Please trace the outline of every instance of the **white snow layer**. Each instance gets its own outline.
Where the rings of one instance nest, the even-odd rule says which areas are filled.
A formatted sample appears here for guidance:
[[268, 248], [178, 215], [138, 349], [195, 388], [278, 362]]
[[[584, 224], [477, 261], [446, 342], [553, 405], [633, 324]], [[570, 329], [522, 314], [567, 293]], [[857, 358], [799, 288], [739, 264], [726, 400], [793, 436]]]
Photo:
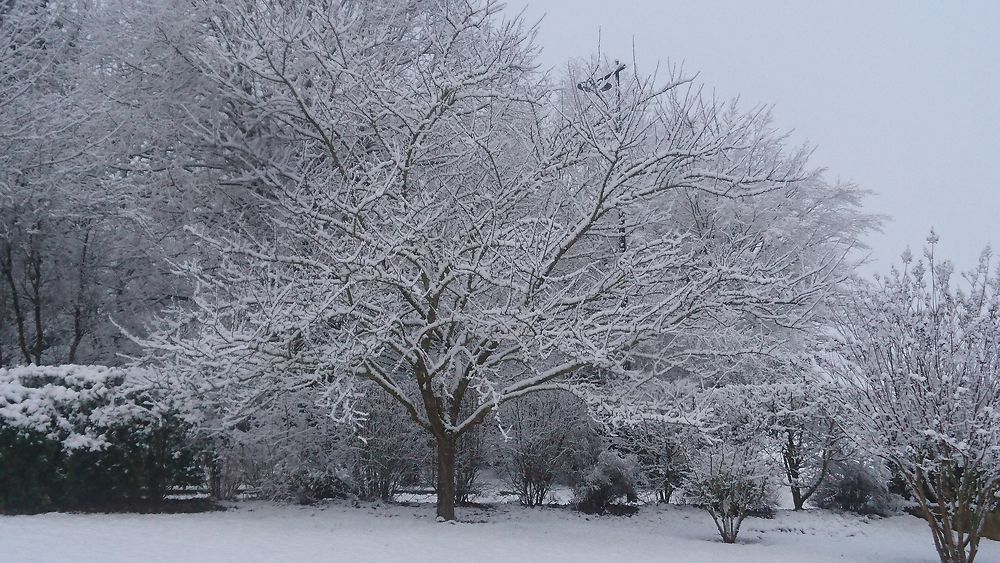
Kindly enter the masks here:
[[[357, 509], [341, 502], [305, 508], [261, 502], [242, 502], [225, 512], [167, 515], [108, 514], [94, 515], [56, 513], [31, 516], [0, 516], [0, 561], [21, 563], [46, 562], [311, 562], [548, 562], [609, 563], [656, 562], [824, 563], [828, 562], [933, 563], [937, 561], [929, 531], [922, 520], [909, 516], [870, 519], [815, 510], [798, 513], [781, 510], [774, 520], [747, 519], [737, 545], [722, 544], [707, 513], [687, 506], [646, 506], [634, 517], [593, 517], [558, 508], [526, 509], [505, 504], [492, 509], [459, 509], [463, 523], [436, 523], [432, 506], [365, 505]], [[984, 539], [977, 562], [1000, 563], [1000, 543]]]

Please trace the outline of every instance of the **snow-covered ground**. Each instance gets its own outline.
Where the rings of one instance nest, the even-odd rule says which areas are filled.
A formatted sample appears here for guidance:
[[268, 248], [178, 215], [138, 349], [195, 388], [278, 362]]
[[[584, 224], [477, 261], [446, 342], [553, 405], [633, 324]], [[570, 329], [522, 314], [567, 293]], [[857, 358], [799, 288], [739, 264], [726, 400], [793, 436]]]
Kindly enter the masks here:
[[[774, 520], [748, 519], [738, 545], [721, 544], [708, 515], [689, 506], [645, 507], [634, 517], [593, 517], [558, 508], [526, 509], [505, 504], [492, 509], [461, 509], [462, 523], [436, 523], [430, 506], [365, 505], [357, 509], [344, 502], [305, 507], [246, 501], [225, 512], [167, 515], [108, 515], [56, 514], [0, 517], [0, 560], [7, 562], [342, 562], [558, 562], [562, 561], [606, 563], [657, 562], [825, 563], [829, 562], [934, 563], [937, 559], [923, 521], [907, 516], [870, 520], [816, 510], [799, 513], [780, 511]], [[1000, 562], [1000, 543], [985, 540], [978, 562]]]

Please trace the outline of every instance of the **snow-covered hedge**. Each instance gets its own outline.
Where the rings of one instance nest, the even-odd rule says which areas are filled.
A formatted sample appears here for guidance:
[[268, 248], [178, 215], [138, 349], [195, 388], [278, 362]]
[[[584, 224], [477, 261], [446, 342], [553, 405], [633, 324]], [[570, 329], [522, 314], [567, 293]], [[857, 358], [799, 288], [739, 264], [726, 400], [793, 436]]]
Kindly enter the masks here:
[[0, 369], [0, 509], [24, 510], [88, 506], [107, 503], [160, 501], [170, 486], [191, 481], [198, 475], [197, 452], [191, 429], [192, 413], [174, 398], [174, 394], [158, 387], [153, 372], [98, 366], [63, 365], [59, 366], [29, 366]]
[[61, 366], [26, 366], [0, 370], [0, 425], [45, 435], [48, 439], [60, 442], [66, 450], [84, 449], [99, 450], [108, 446], [106, 431], [111, 427], [137, 420], [149, 421], [157, 416], [152, 410], [141, 407], [129, 395], [139, 390], [126, 383], [128, 373], [123, 369], [98, 366], [65, 365]]

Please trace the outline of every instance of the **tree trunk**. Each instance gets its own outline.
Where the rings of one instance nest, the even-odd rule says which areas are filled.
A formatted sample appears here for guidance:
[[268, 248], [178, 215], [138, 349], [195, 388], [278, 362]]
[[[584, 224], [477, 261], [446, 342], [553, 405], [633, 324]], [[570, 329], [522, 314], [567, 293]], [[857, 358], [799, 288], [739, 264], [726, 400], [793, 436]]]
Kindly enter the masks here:
[[79, 265], [77, 291], [76, 299], [73, 308], [73, 337], [69, 348], [68, 359], [68, 363], [73, 364], [76, 362], [76, 355], [80, 344], [84, 336], [83, 315], [84, 309], [84, 302], [87, 282], [86, 273], [89, 244], [90, 230], [88, 227], [85, 232], [82, 245]]
[[26, 318], [21, 306], [19, 293], [17, 284], [14, 278], [14, 264], [11, 244], [7, 242], [4, 246], [3, 260], [0, 264], [2, 271], [11, 291], [11, 302], [15, 322], [18, 344], [23, 357], [26, 363], [32, 363], [32, 359], [30, 351], [28, 347], [25, 324]]
[[799, 511], [804, 509], [804, 505], [805, 499], [799, 486], [791, 486], [791, 490], [793, 505], [795, 511]]
[[803, 463], [799, 456], [800, 447], [796, 441], [794, 432], [790, 430], [786, 432], [786, 442], [784, 446], [783, 459], [793, 501], [794, 510], [798, 511], [803, 510], [805, 501], [808, 495], [803, 495], [802, 488], [799, 483]]
[[205, 464], [207, 468], [208, 478], [208, 483], [209, 495], [211, 499], [217, 501], [230, 499], [223, 499], [222, 476], [222, 466], [221, 459], [213, 452], [205, 454]]
[[658, 502], [665, 503], [669, 503], [671, 498], [674, 491], [674, 487], [669, 482], [665, 482], [657, 493]]
[[437, 514], [438, 518], [448, 521], [456, 520], [455, 507], [455, 498], [456, 486], [455, 471], [456, 441], [455, 437], [447, 434], [435, 435], [437, 451]]

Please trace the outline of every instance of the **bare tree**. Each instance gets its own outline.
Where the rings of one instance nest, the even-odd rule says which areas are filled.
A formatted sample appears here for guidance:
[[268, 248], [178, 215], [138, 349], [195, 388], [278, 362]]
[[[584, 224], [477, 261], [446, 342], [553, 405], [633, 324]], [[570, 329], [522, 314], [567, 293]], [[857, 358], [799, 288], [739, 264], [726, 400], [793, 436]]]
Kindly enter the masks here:
[[753, 398], [745, 393], [745, 386], [730, 386], [707, 392], [704, 400], [712, 406], [714, 427], [708, 433], [691, 435], [685, 444], [690, 462], [684, 483], [686, 497], [709, 512], [724, 543], [735, 543], [744, 520], [754, 511], [770, 509], [774, 504], [772, 480], [775, 468], [771, 453], [775, 446], [769, 431], [768, 415]]
[[889, 275], [861, 288], [855, 301], [844, 310], [836, 356], [827, 359], [844, 411], [849, 415], [847, 426], [860, 446], [890, 463], [901, 475], [929, 525], [942, 563], [969, 563], [975, 559], [986, 515], [996, 504], [1000, 481], [998, 453], [1000, 449], [1000, 270], [992, 271], [991, 252], [985, 250], [977, 267], [965, 275], [963, 284], [953, 285], [951, 264], [934, 257], [936, 238], [932, 230], [924, 261], [913, 262], [909, 250], [904, 254], [902, 269], [893, 268]]
[[[209, 38], [186, 53], [219, 88], [225, 118], [199, 121], [200, 135], [231, 163], [225, 184], [244, 187], [245, 212], [226, 226], [192, 228], [204, 247], [217, 252], [218, 268], [190, 262], [180, 267], [198, 286], [193, 305], [168, 312], [158, 330], [141, 340], [156, 361], [168, 362], [201, 390], [215, 390], [233, 419], [242, 418], [285, 389], [309, 389], [341, 419], [354, 418], [363, 380], [372, 381], [402, 405], [409, 418], [437, 443], [438, 515], [453, 520], [457, 442], [507, 402], [542, 390], [571, 389], [608, 416], [636, 417], [640, 384], [656, 384], [654, 359], [640, 370], [627, 360], [633, 352], [668, 336], [675, 357], [698, 357], [697, 349], [725, 347], [722, 339], [700, 338], [746, 314], [793, 327], [806, 323], [817, 302], [841, 280], [840, 267], [850, 244], [833, 232], [811, 261], [783, 246], [796, 237], [732, 236], [711, 248], [671, 220], [670, 193], [705, 194], [704, 208], [721, 203], [729, 211], [766, 194], [783, 192], [794, 199], [797, 186], [822, 184], [817, 173], [806, 168], [806, 151], [786, 152], [763, 111], [747, 112], [703, 98], [692, 82], [672, 74], [662, 82], [623, 71], [616, 91], [575, 88], [581, 76], [553, 85], [536, 71], [531, 31], [518, 20], [503, 20], [497, 2], [370, 2], [311, 0], [300, 2], [210, 3]], [[662, 402], [645, 415], [673, 420], [680, 406]], [[628, 250], [619, 249], [621, 214], [630, 218]]]

